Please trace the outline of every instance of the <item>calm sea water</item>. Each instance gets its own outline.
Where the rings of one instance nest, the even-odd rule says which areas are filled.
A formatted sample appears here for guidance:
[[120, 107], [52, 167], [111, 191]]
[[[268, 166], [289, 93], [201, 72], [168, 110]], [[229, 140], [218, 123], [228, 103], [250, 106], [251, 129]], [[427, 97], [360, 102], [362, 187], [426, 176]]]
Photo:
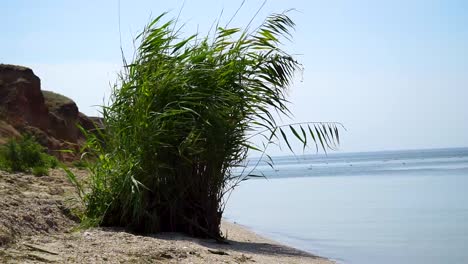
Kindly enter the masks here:
[[329, 154], [328, 157], [315, 155], [296, 157], [290, 156], [274, 158], [276, 171], [265, 165], [257, 167], [270, 179], [245, 181], [232, 195], [225, 212], [225, 218], [246, 226], [263, 235], [284, 243], [316, 254], [334, 259], [341, 263], [409, 263], [413, 264], [442, 263], [468, 263], [468, 148], [453, 149], [420, 150], [365, 153]]

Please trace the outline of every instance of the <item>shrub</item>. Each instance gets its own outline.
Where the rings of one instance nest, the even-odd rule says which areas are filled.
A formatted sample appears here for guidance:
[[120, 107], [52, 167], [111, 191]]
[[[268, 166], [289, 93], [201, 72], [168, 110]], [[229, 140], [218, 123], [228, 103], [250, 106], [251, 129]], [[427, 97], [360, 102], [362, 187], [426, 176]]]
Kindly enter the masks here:
[[[102, 108], [106, 128], [102, 135], [88, 135], [87, 150], [97, 160], [91, 167], [91, 175], [88, 192], [80, 191], [86, 208], [85, 214], [87, 223], [127, 227], [140, 232], [176, 231], [195, 236], [220, 238], [219, 227], [222, 215], [225, 194], [241, 181], [256, 176], [251, 174], [236, 174], [233, 169], [243, 164], [249, 150], [260, 150], [251, 143], [252, 134], [257, 131], [267, 139], [263, 153], [272, 140], [283, 138], [290, 147], [283, 126], [278, 126], [272, 113], [288, 114], [286, 91], [295, 72], [301, 65], [289, 55], [278, 47], [280, 38], [289, 36], [289, 29], [295, 24], [284, 14], [273, 14], [257, 30], [250, 32], [235, 28], [218, 28], [213, 39], [194, 35], [185, 39], [179, 39], [173, 22], [160, 24], [163, 14], [156, 19], [138, 36], [141, 41], [135, 60], [123, 70], [119, 85], [114, 90], [110, 105]], [[308, 141], [332, 146], [338, 139], [338, 131], [335, 123], [289, 127], [294, 136], [306, 145]], [[71, 173], [72, 181], [77, 182]]]
[[24, 165], [22, 162], [21, 156], [20, 151], [21, 153], [20, 147], [16, 141], [12, 140], [7, 142], [5, 146], [1, 149], [1, 153], [2, 159], [1, 157], [3, 167], [12, 171], [24, 171]]
[[88, 162], [82, 159], [78, 160], [73, 162], [73, 166], [79, 169], [84, 169], [88, 168]]
[[47, 156], [48, 156], [48, 163], [50, 168], [54, 169], [58, 167], [59, 166], [59, 162], [57, 158], [51, 155], [43, 154]]
[[32, 170], [32, 174], [36, 176], [44, 176], [49, 175], [49, 169], [46, 167], [33, 167]]
[[36, 175], [35, 171], [39, 174], [46, 175], [49, 173], [42, 173], [49, 168], [55, 168], [58, 164], [58, 160], [54, 157], [47, 154], [42, 146], [30, 135], [25, 135], [19, 139], [10, 139], [5, 145], [0, 148], [0, 166], [4, 169], [15, 172], [32, 172]]

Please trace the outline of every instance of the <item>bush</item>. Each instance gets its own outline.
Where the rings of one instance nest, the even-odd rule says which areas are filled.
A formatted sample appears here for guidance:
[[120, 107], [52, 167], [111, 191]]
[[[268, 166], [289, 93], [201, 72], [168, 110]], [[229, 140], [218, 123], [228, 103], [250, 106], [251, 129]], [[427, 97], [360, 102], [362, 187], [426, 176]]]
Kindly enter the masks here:
[[[48, 173], [48, 169], [57, 167], [58, 161], [55, 157], [48, 155], [45, 151], [44, 147], [39, 144], [31, 135], [26, 135], [18, 139], [10, 139], [5, 145], [0, 148], [0, 166], [4, 169], [14, 172], [32, 172], [35, 174], [47, 175]], [[45, 174], [44, 171], [47, 171]]]
[[[98, 136], [89, 134], [87, 144], [88, 152], [95, 157], [87, 193], [80, 191], [85, 205], [86, 222], [93, 224], [123, 226], [139, 232], [177, 231], [194, 236], [220, 238], [220, 224], [225, 194], [240, 182], [256, 175], [236, 174], [232, 169], [243, 164], [249, 150], [259, 150], [251, 142], [252, 132], [261, 129], [266, 133], [267, 145], [276, 138], [282, 137], [289, 143], [281, 126], [276, 125], [272, 112], [288, 114], [286, 92], [294, 73], [301, 66], [291, 56], [279, 48], [280, 38], [289, 36], [289, 29], [295, 24], [284, 14], [271, 15], [254, 33], [235, 28], [218, 28], [214, 39], [192, 36], [186, 39], [179, 39], [172, 21], [159, 25], [162, 15], [154, 20], [139, 37], [141, 41], [135, 61], [127, 65], [117, 88], [113, 92], [111, 104], [102, 109], [106, 129]], [[337, 129], [332, 123], [312, 127], [290, 127], [293, 135], [306, 145], [308, 134], [314, 141], [320, 139], [322, 146], [336, 141]], [[77, 182], [71, 173], [72, 182]]]
[[44, 176], [49, 175], [49, 169], [46, 167], [33, 167], [32, 170], [32, 174], [36, 176]]
[[54, 169], [58, 167], [59, 166], [59, 162], [57, 158], [53, 156], [45, 154], [48, 156], [48, 163], [50, 168]]
[[82, 159], [75, 161], [71, 164], [75, 167], [79, 169], [84, 169], [88, 168], [88, 162]]

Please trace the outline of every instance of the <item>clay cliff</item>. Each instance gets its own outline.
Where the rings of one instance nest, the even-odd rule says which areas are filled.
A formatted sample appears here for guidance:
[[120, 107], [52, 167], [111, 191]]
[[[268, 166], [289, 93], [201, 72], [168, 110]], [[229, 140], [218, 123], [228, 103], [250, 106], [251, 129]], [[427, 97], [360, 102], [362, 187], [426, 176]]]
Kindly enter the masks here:
[[95, 117], [88, 117], [79, 111], [78, 107], [74, 101], [62, 95], [47, 91], [41, 90], [41, 82], [39, 77], [29, 68], [14, 65], [0, 64], [0, 144], [4, 143], [8, 138], [17, 137], [25, 133], [33, 134], [40, 143], [48, 148], [49, 152], [54, 155], [63, 160], [70, 160], [76, 158], [76, 154], [60, 151], [68, 149], [77, 152], [85, 140], [84, 136], [77, 125], [91, 131], [97, 127], [102, 128], [102, 119]]

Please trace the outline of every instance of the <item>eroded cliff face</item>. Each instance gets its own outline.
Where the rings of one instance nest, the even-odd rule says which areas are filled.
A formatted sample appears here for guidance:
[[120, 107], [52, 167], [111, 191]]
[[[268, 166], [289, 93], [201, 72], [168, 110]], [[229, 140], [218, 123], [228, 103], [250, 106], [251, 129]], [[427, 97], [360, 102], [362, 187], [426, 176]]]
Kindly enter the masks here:
[[66, 149], [77, 150], [84, 141], [84, 137], [77, 125], [79, 125], [89, 130], [94, 129], [96, 123], [100, 128], [103, 124], [99, 118], [90, 118], [80, 112], [75, 102], [69, 98], [49, 91], [42, 91], [40, 78], [29, 68], [14, 65], [0, 64], [0, 144], [5, 142], [8, 138], [17, 137], [23, 133], [29, 133], [34, 135], [40, 143], [48, 148], [50, 153], [64, 160], [74, 159], [76, 156], [69, 153], [58, 151]]
[[0, 107], [5, 119], [14, 127], [17, 127], [25, 124], [46, 130], [49, 126], [48, 111], [44, 101], [40, 86], [40, 79], [35, 75], [31, 69], [19, 66], [9, 65], [0, 65]]

